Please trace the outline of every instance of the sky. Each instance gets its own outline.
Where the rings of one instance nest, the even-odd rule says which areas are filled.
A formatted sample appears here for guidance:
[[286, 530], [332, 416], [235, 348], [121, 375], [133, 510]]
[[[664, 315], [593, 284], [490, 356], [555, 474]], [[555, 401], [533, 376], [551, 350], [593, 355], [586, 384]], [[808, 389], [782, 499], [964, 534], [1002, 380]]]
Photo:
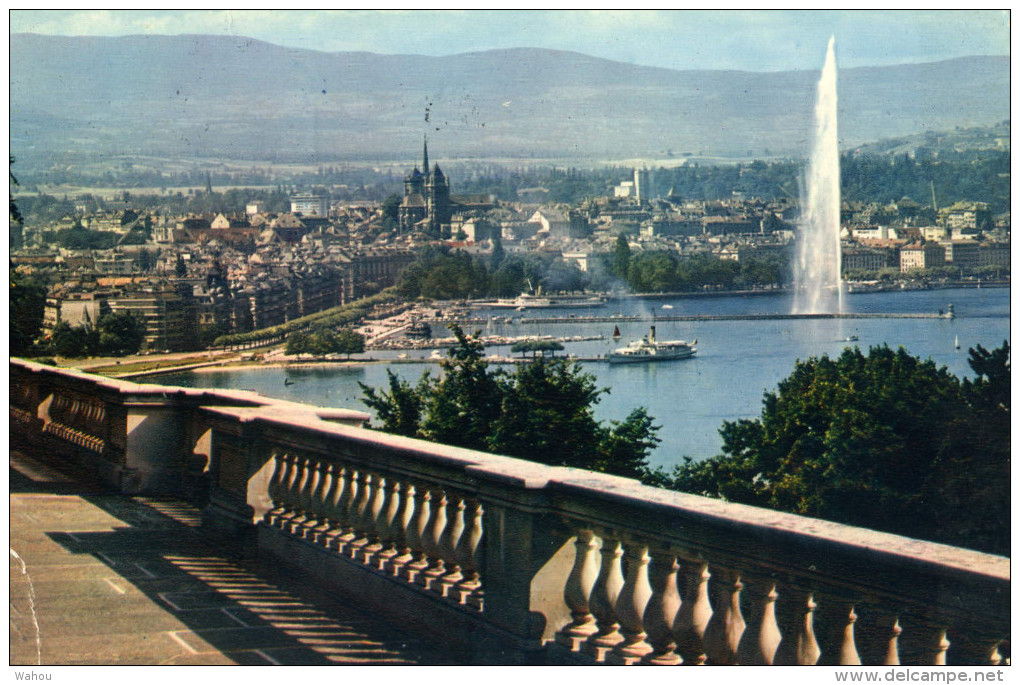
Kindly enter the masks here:
[[31, 32], [52, 35], [115, 36], [137, 34], [191, 34], [240, 35], [280, 45], [330, 52], [363, 51], [385, 54], [418, 54], [439, 56], [501, 48], [532, 47], [573, 51], [622, 62], [675, 69], [725, 69], [767, 71], [821, 68], [829, 36], [834, 34], [841, 68], [935, 61], [970, 55], [1010, 55], [1009, 12], [1002, 10], [561, 10], [222, 10], [10, 10], [10, 33]]

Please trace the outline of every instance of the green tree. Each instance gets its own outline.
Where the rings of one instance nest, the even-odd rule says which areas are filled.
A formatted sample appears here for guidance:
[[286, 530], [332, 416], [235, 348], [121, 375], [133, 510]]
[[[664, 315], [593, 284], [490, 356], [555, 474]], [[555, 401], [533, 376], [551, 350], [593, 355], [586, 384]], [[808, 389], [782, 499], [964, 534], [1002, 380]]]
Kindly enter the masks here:
[[89, 355], [94, 348], [94, 335], [84, 326], [72, 327], [67, 321], [62, 321], [55, 326], [51, 337], [51, 348], [56, 355], [67, 358], [81, 358]]
[[350, 328], [343, 328], [336, 334], [336, 343], [335, 352], [342, 354], [346, 354], [349, 358], [351, 354], [363, 353], [365, 349], [365, 341], [363, 336]]
[[141, 318], [128, 312], [120, 312], [103, 315], [98, 322], [98, 351], [102, 353], [117, 356], [122, 356], [136, 353], [141, 348], [145, 335], [145, 323]]
[[518, 365], [512, 374], [501, 370], [489, 371], [481, 341], [453, 326], [458, 343], [448, 351], [448, 358], [442, 362], [442, 377], [434, 378], [426, 372], [415, 387], [389, 373], [389, 392], [379, 391], [362, 384], [366, 405], [375, 410], [383, 430], [444, 443], [523, 458], [548, 464], [593, 469], [630, 477], [642, 477], [647, 471], [647, 456], [657, 442], [656, 427], [643, 409], [635, 410], [624, 422], [601, 424], [594, 418], [594, 407], [607, 390], [596, 388], [594, 376], [583, 372], [573, 360], [537, 358], [530, 363]]
[[491, 451], [555, 465], [591, 468], [598, 467], [599, 448], [606, 431], [594, 418], [594, 407], [605, 390], [597, 388], [593, 376], [580, 372], [574, 363], [537, 358], [534, 362], [519, 365], [513, 375], [505, 375], [500, 378], [502, 399], [499, 416], [491, 425], [486, 447]]
[[677, 276], [677, 262], [671, 254], [663, 251], [656, 251], [642, 253], [631, 259], [627, 276], [628, 283], [635, 292], [665, 292], [673, 289]]
[[610, 256], [609, 267], [610, 272], [620, 278], [626, 280], [629, 269], [631, 257], [631, 251], [628, 240], [625, 235], [619, 233], [613, 251]]
[[537, 352], [543, 355], [548, 351], [554, 353], [564, 349], [563, 345], [559, 342], [548, 340], [525, 340], [514, 343], [510, 348], [511, 353], [522, 353], [522, 355], [530, 352], [534, 358]]
[[417, 387], [397, 377], [391, 370], [387, 369], [389, 392], [379, 391], [359, 382], [365, 396], [364, 403], [375, 411], [378, 420], [382, 422], [381, 429], [386, 432], [413, 437], [418, 437], [424, 406], [422, 389], [431, 387], [431, 380], [427, 371]]
[[310, 347], [310, 334], [305, 331], [294, 331], [288, 335], [285, 350], [286, 354], [293, 355], [307, 353]]
[[10, 284], [9, 295], [9, 313], [10, 355], [24, 355], [32, 353], [35, 341], [41, 330], [45, 306], [46, 290], [41, 283], [12, 269], [9, 273]]
[[645, 408], [639, 407], [632, 411], [623, 422], [611, 422], [609, 429], [605, 431], [599, 445], [598, 460], [594, 465], [586, 467], [599, 471], [608, 472], [627, 477], [643, 479], [651, 472], [647, 460], [650, 453], [660, 441], [656, 436], [658, 428]]
[[[23, 222], [23, 218], [15, 200], [13, 192], [9, 189], [9, 218], [10, 222], [19, 224]], [[19, 184], [13, 173], [12, 168], [16, 158], [12, 155], [9, 155], [9, 188], [17, 187]]]
[[385, 222], [389, 228], [396, 226], [399, 218], [399, 210], [402, 200], [397, 194], [391, 194], [382, 202], [382, 215]]
[[835, 360], [825, 356], [797, 363], [792, 374], [764, 397], [761, 419], [723, 423], [723, 454], [701, 463], [687, 462], [666, 479], [673, 488], [896, 533], [1008, 554], [1009, 536], [1009, 403], [1008, 344], [990, 353], [980, 348], [971, 352], [971, 365], [979, 378], [964, 382], [933, 363], [885, 346], [870, 348], [868, 355], [849, 347]]
[[484, 359], [484, 347], [477, 335], [469, 337], [456, 325], [452, 329], [458, 344], [448, 351], [448, 358], [441, 363], [443, 374], [439, 380], [422, 388], [425, 409], [420, 431], [421, 437], [436, 442], [461, 446], [484, 451], [488, 448], [488, 439], [491, 427], [501, 414], [502, 387], [499, 383], [501, 372], [488, 372], [488, 364]]
[[312, 331], [294, 331], [288, 335], [285, 350], [288, 355], [301, 354], [310, 354], [321, 357], [331, 354], [346, 354], [349, 358], [351, 354], [359, 353], [364, 351], [364, 339], [362, 335], [349, 328], [343, 328], [338, 331], [325, 327], [320, 327]]

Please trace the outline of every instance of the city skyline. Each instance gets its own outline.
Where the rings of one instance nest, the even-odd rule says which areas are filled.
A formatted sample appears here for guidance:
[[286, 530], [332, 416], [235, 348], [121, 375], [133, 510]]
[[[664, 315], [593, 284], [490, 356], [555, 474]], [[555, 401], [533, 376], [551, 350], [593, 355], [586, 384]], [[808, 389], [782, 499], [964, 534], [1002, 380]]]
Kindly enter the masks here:
[[531, 47], [578, 52], [621, 62], [672, 69], [728, 69], [754, 71], [817, 69], [830, 35], [835, 36], [841, 68], [937, 61], [971, 55], [1010, 55], [1008, 10], [785, 11], [773, 10], [629, 10], [625, 11], [581, 10], [536, 11], [480, 10], [226, 10], [11, 10], [10, 32], [94, 36], [201, 34], [245, 36], [288, 47], [330, 52], [366, 52], [440, 56], [496, 49]]

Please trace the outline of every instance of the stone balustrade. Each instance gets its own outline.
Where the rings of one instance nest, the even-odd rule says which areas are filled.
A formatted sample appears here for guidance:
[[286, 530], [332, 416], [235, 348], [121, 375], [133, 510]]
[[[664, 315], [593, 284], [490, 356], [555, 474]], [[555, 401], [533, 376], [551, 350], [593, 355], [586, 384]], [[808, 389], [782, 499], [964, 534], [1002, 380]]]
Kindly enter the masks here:
[[744, 664], [995, 665], [1009, 660], [1009, 559], [808, 518], [648, 487], [628, 479], [487, 454], [380, 433], [360, 427], [366, 415], [269, 400], [253, 393], [199, 391], [122, 382], [11, 360], [11, 430], [21, 439], [60, 445], [81, 464], [105, 462], [111, 482], [132, 492], [176, 483], [168, 474], [201, 463], [206, 501], [202, 524], [212, 533], [275, 557], [319, 586], [346, 597], [479, 663]]

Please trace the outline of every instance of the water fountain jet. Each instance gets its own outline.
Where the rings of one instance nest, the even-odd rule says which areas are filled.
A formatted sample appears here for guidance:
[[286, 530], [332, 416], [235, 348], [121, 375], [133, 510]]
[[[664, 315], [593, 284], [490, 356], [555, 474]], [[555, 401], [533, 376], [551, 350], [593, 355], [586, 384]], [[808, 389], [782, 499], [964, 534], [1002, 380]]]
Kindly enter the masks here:
[[802, 210], [799, 241], [793, 276], [795, 291], [793, 309], [794, 314], [823, 313], [843, 313], [841, 277], [840, 223], [840, 175], [837, 127], [837, 70], [833, 36], [829, 41], [824, 66], [818, 84], [815, 111], [815, 130], [801, 201]]

